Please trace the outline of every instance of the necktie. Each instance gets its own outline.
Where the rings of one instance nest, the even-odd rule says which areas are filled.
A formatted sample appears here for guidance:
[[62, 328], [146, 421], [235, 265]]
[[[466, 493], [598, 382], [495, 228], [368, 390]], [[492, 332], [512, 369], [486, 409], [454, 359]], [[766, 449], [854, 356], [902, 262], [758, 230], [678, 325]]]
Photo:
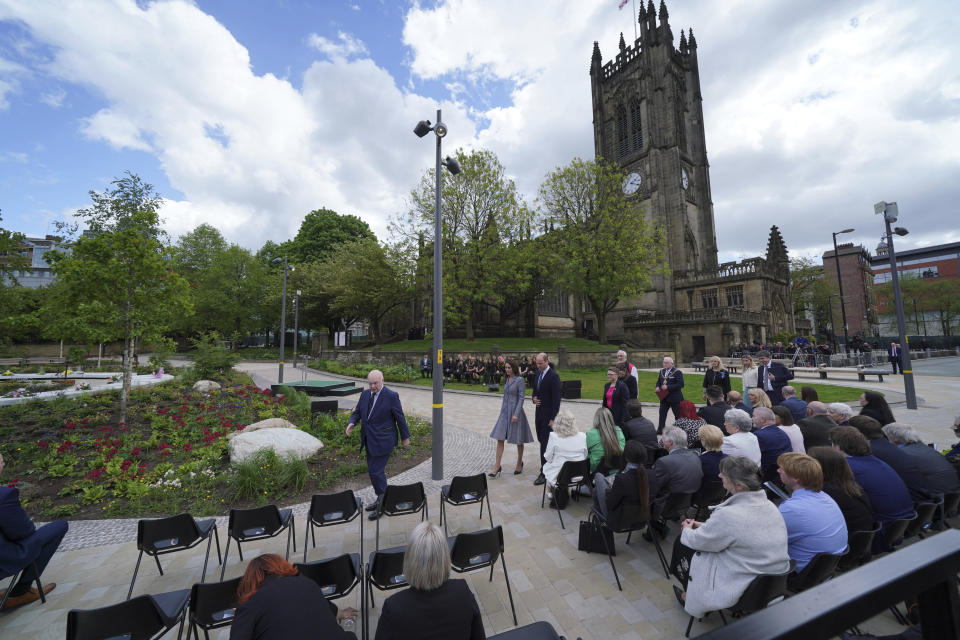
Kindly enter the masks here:
[[368, 408], [368, 418], [372, 412], [376, 399], [377, 395], [376, 393], [372, 393], [371, 396], [370, 402]]

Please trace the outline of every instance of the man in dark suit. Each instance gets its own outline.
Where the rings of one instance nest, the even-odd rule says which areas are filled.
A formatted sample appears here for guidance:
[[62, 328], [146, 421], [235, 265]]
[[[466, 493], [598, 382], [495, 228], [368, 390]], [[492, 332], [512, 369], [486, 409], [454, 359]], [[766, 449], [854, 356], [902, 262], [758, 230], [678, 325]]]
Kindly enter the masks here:
[[425, 355], [421, 358], [420, 365], [421, 374], [422, 378], [432, 378], [432, 364], [430, 358], [428, 354], [423, 354]]
[[777, 479], [778, 475], [777, 470], [778, 466], [777, 459], [784, 453], [792, 452], [792, 446], [789, 436], [776, 425], [775, 415], [771, 409], [764, 407], [755, 407], [752, 417], [755, 427], [753, 432], [757, 439], [761, 453], [761, 476], [764, 481], [771, 481]]
[[684, 399], [681, 389], [684, 385], [683, 373], [674, 366], [674, 360], [670, 357], [663, 357], [663, 368], [659, 373], [655, 391], [668, 391], [667, 395], [660, 399], [658, 433], [662, 433], [665, 426], [667, 411], [672, 409], [675, 420], [678, 416], [678, 406]]
[[[26, 569], [12, 588], [2, 609], [8, 610], [40, 599], [40, 592], [35, 586], [38, 574], [42, 574], [67, 532], [68, 526], [67, 521], [59, 520], [47, 524], [37, 529], [20, 504], [18, 488], [0, 486], [0, 575], [11, 576], [34, 563], [36, 572], [31, 568]], [[56, 587], [56, 583], [43, 584], [43, 594], [49, 593]], [[4, 466], [4, 459], [0, 455], [0, 474]]]
[[642, 403], [638, 400], [634, 399], [627, 402], [627, 408], [630, 418], [623, 426], [623, 430], [626, 440], [637, 440], [645, 446], [648, 450], [659, 449], [660, 444], [657, 438], [656, 428], [651, 421], [642, 415]]
[[[544, 456], [555, 417], [559, 411], [561, 398], [561, 386], [559, 375], [550, 367], [547, 355], [542, 352], [535, 357], [535, 364], [538, 371], [534, 380], [533, 391], [533, 402], [535, 406], [535, 428], [540, 447], [541, 469], [545, 462]], [[542, 470], [534, 482], [535, 485], [540, 485], [546, 482]]]
[[825, 403], [818, 401], [808, 403], [806, 411], [807, 417], [797, 423], [803, 436], [805, 451], [815, 446], [831, 446], [831, 441], [829, 437], [829, 431], [838, 425], [828, 416], [828, 408]]
[[725, 421], [725, 412], [733, 408], [724, 399], [723, 389], [717, 385], [709, 385], [706, 390], [707, 400], [708, 404], [698, 410], [698, 415], [709, 424], [716, 426], [727, 435], [724, 425]]
[[798, 422], [806, 417], [806, 411], [807, 403], [796, 397], [796, 391], [792, 386], [786, 385], [781, 390], [783, 399], [780, 404], [788, 409], [792, 415], [795, 423]]
[[741, 393], [735, 390], [731, 390], [728, 394], [728, 402], [733, 408], [742, 410], [752, 415], [752, 407], [749, 407], [743, 403]]
[[700, 459], [696, 452], [687, 448], [687, 433], [676, 427], [669, 427], [663, 431], [663, 448], [667, 450], [668, 454], [657, 459], [652, 468], [652, 485], [657, 487], [655, 496], [651, 500], [654, 514], [659, 515], [669, 495], [675, 493], [695, 493], [701, 485], [703, 473]]
[[368, 389], [363, 391], [346, 427], [348, 437], [357, 423], [361, 423], [361, 451], [365, 448], [367, 452], [368, 473], [377, 496], [377, 502], [369, 506], [365, 509], [372, 512], [369, 517], [372, 521], [378, 518], [380, 501], [387, 485], [385, 468], [390, 455], [397, 444], [399, 431], [401, 443], [404, 448], [409, 447], [410, 435], [398, 394], [383, 385], [383, 374], [378, 370], [373, 370], [368, 375]]
[[901, 359], [902, 355], [900, 344], [891, 341], [888, 351], [888, 360], [891, 364], [893, 374], [897, 374], [899, 369], [902, 374], [902, 363]]
[[767, 394], [773, 406], [779, 404], [784, 400], [780, 390], [795, 376], [787, 367], [780, 363], [771, 360], [771, 353], [767, 351], [761, 351], [756, 354], [759, 363], [757, 383]]

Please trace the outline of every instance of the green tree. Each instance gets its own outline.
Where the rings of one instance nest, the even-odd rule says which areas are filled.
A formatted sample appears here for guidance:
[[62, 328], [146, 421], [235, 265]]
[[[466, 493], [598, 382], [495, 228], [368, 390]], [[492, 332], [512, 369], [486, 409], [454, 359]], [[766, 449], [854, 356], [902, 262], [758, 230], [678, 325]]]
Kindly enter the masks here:
[[[920, 315], [926, 316], [931, 312], [936, 319], [938, 333], [947, 336], [953, 335], [957, 321], [960, 317], [960, 280], [943, 278], [923, 278], [912, 274], [900, 275], [901, 298], [903, 302], [906, 324], [905, 331], [912, 324], [916, 334], [920, 334], [926, 323], [921, 324]], [[892, 280], [875, 288], [878, 306], [885, 314], [892, 317], [895, 313]]]
[[263, 326], [265, 312], [264, 299], [271, 282], [269, 270], [252, 255], [250, 251], [237, 245], [232, 245], [214, 254], [208, 267], [196, 277], [196, 286], [194, 293], [197, 320], [194, 324], [200, 333], [213, 330], [236, 339]]
[[40, 313], [48, 288], [31, 288], [15, 285], [5, 286], [0, 283], [0, 307], [3, 311], [0, 315], [0, 336], [27, 343], [40, 341], [43, 331], [43, 324]]
[[201, 224], [192, 231], [182, 236], [171, 251], [174, 265], [177, 271], [189, 280], [195, 277], [211, 267], [216, 257], [227, 250], [228, 244], [218, 229], [208, 224]]
[[305, 216], [295, 237], [282, 248], [291, 263], [319, 262], [327, 256], [337, 245], [359, 239], [376, 239], [368, 224], [355, 215], [341, 215], [329, 209], [323, 208], [312, 211]]
[[74, 214], [91, 230], [73, 243], [69, 254], [59, 251], [46, 253], [57, 276], [44, 312], [49, 336], [103, 343], [122, 338], [124, 345], [123, 387], [120, 406], [120, 421], [125, 420], [133, 369], [135, 343], [162, 339], [165, 331], [177, 318], [190, 313], [192, 309], [188, 284], [170, 265], [157, 211], [163, 200], [135, 174], [127, 172], [125, 176], [111, 182], [112, 188], [103, 193], [90, 191], [92, 205]]
[[[29, 266], [26, 258], [20, 255], [23, 245], [24, 235], [21, 233], [13, 232], [0, 227], [0, 287], [5, 286], [7, 277], [13, 278], [12, 272], [24, 269]], [[0, 216], [0, 221], [2, 221], [2, 216]]]
[[542, 253], [544, 259], [551, 262], [558, 287], [588, 301], [596, 315], [600, 342], [606, 342], [606, 316], [621, 300], [640, 293], [650, 285], [652, 274], [665, 272], [663, 231], [648, 223], [638, 202], [624, 195], [622, 189], [624, 174], [619, 165], [598, 158], [595, 162], [576, 158], [569, 165], [555, 169], [547, 175], [539, 190], [538, 200], [543, 218], [556, 228], [549, 233], [548, 245], [553, 249]]
[[[792, 293], [794, 305], [794, 313], [801, 316], [812, 314], [814, 322], [814, 332], [830, 323], [834, 327], [842, 327], [840, 316], [839, 304], [834, 305], [838, 298], [838, 288], [835, 280], [824, 277], [824, 265], [816, 263], [812, 258], [800, 256], [790, 259], [790, 270]], [[836, 317], [834, 321], [834, 310]]]
[[[514, 182], [506, 176], [504, 168], [494, 153], [488, 150], [479, 150], [466, 153], [459, 149], [455, 154], [463, 172], [455, 177], [443, 172], [441, 180], [442, 199], [443, 285], [445, 319], [451, 324], [465, 323], [467, 339], [474, 339], [478, 312], [481, 304], [499, 305], [508, 295], [511, 279], [518, 275], [510, 271], [514, 261], [509, 253], [532, 223], [532, 213], [518, 193]], [[401, 237], [406, 251], [418, 253], [422, 245], [425, 254], [420, 261], [421, 269], [428, 266], [432, 269], [432, 242], [423, 247], [422, 238], [433, 238], [435, 202], [435, 171], [428, 169], [411, 195], [412, 208], [405, 220], [394, 223], [391, 229]]]

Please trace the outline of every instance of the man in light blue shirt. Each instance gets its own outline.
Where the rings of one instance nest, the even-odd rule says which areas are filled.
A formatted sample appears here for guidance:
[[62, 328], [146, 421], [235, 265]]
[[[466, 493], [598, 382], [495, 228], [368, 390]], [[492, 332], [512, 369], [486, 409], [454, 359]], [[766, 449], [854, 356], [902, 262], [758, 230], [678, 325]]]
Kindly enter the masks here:
[[780, 504], [779, 509], [787, 527], [788, 537], [788, 554], [796, 563], [796, 571], [800, 572], [814, 556], [820, 553], [843, 554], [847, 547], [847, 531], [843, 514], [834, 500], [822, 491], [823, 475], [819, 462], [808, 455], [792, 452], [780, 455], [777, 460], [779, 476], [784, 485], [792, 492], [791, 497]]

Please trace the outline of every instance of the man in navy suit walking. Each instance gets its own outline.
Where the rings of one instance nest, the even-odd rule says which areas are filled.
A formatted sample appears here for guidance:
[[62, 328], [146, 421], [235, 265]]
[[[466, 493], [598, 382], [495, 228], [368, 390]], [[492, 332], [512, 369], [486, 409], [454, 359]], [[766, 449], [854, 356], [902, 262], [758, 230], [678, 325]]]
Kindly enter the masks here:
[[[67, 521], [59, 520], [46, 524], [38, 530], [20, 505], [19, 492], [16, 488], [1, 486], [0, 491], [0, 576], [10, 577], [26, 567], [17, 584], [12, 587], [3, 607], [4, 610], [20, 606], [40, 599], [41, 595], [36, 587], [37, 575], [42, 573], [60, 544], [68, 529]], [[49, 583], [43, 586], [43, 594], [48, 593], [56, 587], [56, 583]], [[0, 455], [0, 473], [5, 465]], [[35, 566], [36, 574], [31, 566], [32, 562]], [[1, 600], [4, 593], [0, 593]]]
[[758, 368], [758, 386], [766, 392], [773, 406], [780, 404], [783, 400], [782, 390], [789, 380], [794, 378], [793, 372], [781, 363], [771, 360], [771, 353], [767, 351], [759, 351], [756, 356], [760, 364]]
[[902, 353], [900, 345], [898, 343], [892, 342], [888, 351], [888, 360], [891, 364], [893, 374], [898, 374], [898, 367], [902, 374]]
[[668, 356], [663, 358], [663, 368], [659, 373], [655, 389], [658, 393], [658, 398], [661, 393], [667, 392], [660, 400], [658, 429], [656, 433], [661, 434], [664, 430], [667, 413], [671, 409], [675, 420], [678, 416], [678, 407], [684, 400], [682, 389], [684, 385], [684, 380], [682, 372], [676, 368], [673, 358]]
[[[561, 383], [558, 374], [550, 367], [547, 355], [541, 352], [535, 358], [535, 363], [538, 370], [534, 382], [532, 394], [535, 407], [535, 428], [540, 446], [541, 468], [545, 463], [544, 456], [554, 420], [559, 411], [561, 398]], [[540, 485], [546, 482], [542, 470], [534, 482], [535, 485]]]
[[405, 449], [410, 443], [410, 434], [398, 394], [383, 385], [383, 373], [376, 369], [368, 374], [368, 389], [363, 391], [346, 427], [348, 437], [356, 424], [361, 423], [361, 451], [365, 448], [367, 452], [368, 472], [378, 501], [365, 509], [372, 512], [368, 518], [374, 520], [378, 518], [380, 502], [387, 485], [385, 468], [390, 455], [398, 442], [398, 430], [401, 444]]

